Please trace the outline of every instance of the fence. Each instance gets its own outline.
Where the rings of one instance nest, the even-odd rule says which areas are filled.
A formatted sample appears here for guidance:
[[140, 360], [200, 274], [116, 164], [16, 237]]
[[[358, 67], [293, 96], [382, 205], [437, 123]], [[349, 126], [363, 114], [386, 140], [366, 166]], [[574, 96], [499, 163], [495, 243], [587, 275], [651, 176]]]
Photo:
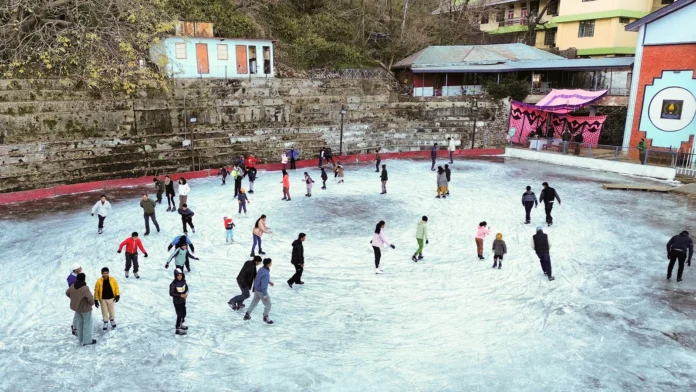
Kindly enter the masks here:
[[310, 78], [318, 80], [333, 79], [351, 79], [374, 80], [389, 80], [393, 79], [392, 74], [383, 69], [333, 69], [323, 68], [321, 69], [312, 69], [310, 72]]

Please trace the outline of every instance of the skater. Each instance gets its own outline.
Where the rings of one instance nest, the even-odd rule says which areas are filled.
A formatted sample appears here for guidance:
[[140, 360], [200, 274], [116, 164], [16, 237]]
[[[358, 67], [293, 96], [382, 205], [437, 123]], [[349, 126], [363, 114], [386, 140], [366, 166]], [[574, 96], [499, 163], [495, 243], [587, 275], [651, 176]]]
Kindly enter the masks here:
[[389, 243], [386, 238], [384, 230], [385, 224], [384, 220], [377, 223], [373, 236], [373, 238], [370, 242], [373, 248], [375, 259], [376, 274], [380, 274], [384, 271], [380, 267], [381, 253], [381, 249], [384, 245], [388, 245], [393, 249], [395, 249], [395, 245]]
[[187, 184], [187, 180], [183, 177], [181, 177], [178, 182], [179, 202], [180, 206], [187, 204], [187, 197], [191, 190], [190, 186]]
[[308, 172], [304, 172], [304, 182], [306, 183], [307, 193], [305, 196], [307, 197], [311, 197], [312, 195], [311, 190], [312, 192], [312, 187], [314, 182], [312, 178], [309, 176]]
[[233, 243], [233, 230], [236, 225], [233, 223], [233, 219], [226, 216], [224, 218], [224, 224], [226, 231], [226, 243]]
[[331, 148], [330, 147], [326, 147], [324, 155], [327, 163], [335, 164], [334, 161], [332, 154]]
[[293, 284], [303, 285], [305, 283], [301, 279], [303, 273], [304, 263], [304, 256], [303, 243], [306, 238], [306, 233], [300, 233], [297, 238], [292, 244], [291, 264], [295, 267], [295, 273], [287, 282], [287, 283], [291, 289]]
[[191, 228], [193, 233], [195, 233], [195, 228], [192, 222], [192, 217], [194, 216], [194, 212], [188, 208], [187, 204], [183, 203], [178, 210], [179, 215], [180, 213], [184, 233], [187, 233], [187, 223]]
[[169, 245], [167, 249], [167, 251], [172, 251], [170, 250], [174, 247], [178, 247], [182, 243], [186, 243], [189, 248], [190, 248], [192, 252], [195, 252], [195, 248], [194, 245], [190, 239], [188, 238], [187, 233], [183, 233], [183, 234], [176, 237], [173, 240]]
[[543, 226], [539, 226], [535, 229], [537, 230], [536, 234], [532, 238], [531, 245], [534, 250], [539, 258], [542, 269], [544, 273], [548, 278], [549, 281], [553, 281], [555, 279], [552, 274], [552, 269], [550, 255], [549, 250], [550, 252], [551, 245], [547, 235], [543, 231]]
[[248, 309], [245, 314], [244, 318], [245, 322], [251, 320], [251, 314], [257, 305], [259, 301], [262, 301], [264, 305], [263, 322], [269, 325], [273, 325], [273, 321], [268, 317], [271, 309], [271, 299], [268, 293], [268, 286], [274, 286], [274, 283], [270, 279], [270, 268], [272, 265], [272, 261], [269, 257], [263, 260], [263, 267], [259, 269], [255, 279], [253, 287], [254, 293], [254, 297]]
[[344, 169], [340, 161], [335, 165], [334, 173], [335, 171], [335, 175], [338, 179], [337, 183], [344, 183]]
[[237, 197], [238, 201], [239, 209], [238, 214], [241, 214], [243, 209], [245, 216], [247, 213], [246, 203], [251, 203], [247, 196], [247, 195], [244, 188], [240, 188], [240, 191]]
[[96, 282], [94, 292], [95, 305], [98, 309], [101, 305], [101, 309], [103, 324], [103, 331], [106, 332], [110, 323], [113, 330], [117, 327], [115, 320], [115, 305], [120, 299], [120, 292], [118, 284], [115, 278], [109, 276], [109, 268], [105, 267], [101, 271], [102, 275]]
[[436, 198], [440, 199], [441, 198], [446, 198], [447, 188], [447, 181], [446, 174], [444, 170], [441, 166], [438, 166], [437, 173], [437, 179], [436, 177], [437, 185], [437, 194]]
[[134, 275], [139, 280], [138, 270], [139, 272], [138, 254], [137, 252], [139, 248], [143, 253], [145, 258], [149, 257], [147, 251], [145, 250], [141, 241], [138, 237], [138, 232], [133, 232], [130, 238], [128, 238], [121, 243], [117, 252], [120, 254], [124, 246], [126, 248], [125, 261], [125, 277], [129, 279], [129, 272], [132, 263]]
[[323, 167], [321, 169], [321, 174], [322, 184], [323, 182], [321, 190], [325, 190], [327, 189], [326, 184], [327, 179], [328, 181], [328, 176]]
[[282, 152], [281, 159], [282, 169], [286, 171], [288, 160], [287, 152]]
[[283, 189], [283, 196], [282, 200], [289, 201], [291, 201], [289, 190], [290, 185], [289, 176], [286, 170], [284, 168], [282, 171], [282, 179], [281, 181]]
[[146, 236], [150, 234], [150, 227], [149, 223], [150, 219], [151, 219], [158, 233], [160, 232], [160, 228], [156, 218], [155, 211], [156, 206], [155, 202], [148, 198], [148, 194], [143, 194], [142, 199], [140, 203], [140, 207], [143, 208], [145, 225], [145, 231], [144, 235]]
[[248, 171], [253, 168], [255, 169], [255, 165], [260, 162], [259, 161], [259, 160], [252, 155], [250, 153], [247, 158], [245, 162], [246, 167], [247, 171]]
[[431, 171], [435, 171], [435, 167], [437, 155], [437, 143], [434, 143], [431, 149], [431, 161], [432, 163], [431, 167]]
[[379, 172], [380, 162], [381, 164], [381, 159], [380, 148], [378, 148], [377, 147], [376, 152], [375, 161], [374, 159], [376, 169], [375, 172]]
[[449, 164], [453, 164], [453, 157], [454, 153], [456, 150], [455, 142], [453, 138], [449, 136], [448, 141], [449, 163]]
[[325, 151], [325, 147], [323, 147], [320, 149], [318, 162], [318, 166], [321, 170], [323, 167], [323, 163]]
[[168, 207], [167, 212], [172, 211], [176, 211], [174, 184], [169, 175], [166, 175], [164, 180], [165, 188], [165, 194], [168, 200]]
[[237, 197], [240, 189], [241, 189], [242, 185], [242, 181], [244, 177], [243, 171], [240, 167], [236, 166], [233, 170], [232, 175], [234, 179], [234, 197]]
[[290, 161], [290, 169], [295, 171], [296, 167], [296, 161], [299, 157], [299, 152], [295, 149], [294, 144], [291, 149], [290, 149], [288, 153]]
[[[67, 278], [68, 288], [74, 284], [77, 280], [77, 275], [82, 272], [82, 267], [77, 263], [73, 264], [71, 270], [71, 274]], [[73, 319], [71, 327], [71, 331], [72, 335], [76, 336], [76, 329], [77, 315], [75, 312]]]
[[256, 256], [252, 259], [245, 262], [238, 275], [236, 280], [241, 291], [241, 294], [231, 298], [228, 302], [228, 304], [235, 312], [245, 307], [243, 302], [250, 297], [250, 291], [253, 287], [254, 282], [257, 274], [257, 267], [261, 264], [262, 260], [261, 256]]
[[446, 165], [445, 163], [444, 170], [447, 183], [446, 195], [449, 196], [450, 192], [449, 191], [449, 185], [451, 178], [451, 171], [447, 163]]
[[70, 299], [70, 308], [75, 312], [76, 328], [76, 335], [79, 341], [83, 346], [96, 344], [96, 340], [92, 338], [92, 307], [95, 303], [94, 298], [86, 283], [86, 277], [84, 273], [79, 273], [76, 277], [76, 282], [67, 289], [66, 294]]
[[246, 174], [246, 161], [243, 155], [240, 155], [240, 157], [237, 163], [237, 168], [238, 166], [240, 172], [244, 177]]
[[479, 223], [475, 240], [477, 247], [478, 258], [484, 261], [483, 252], [483, 242], [485, 237], [490, 234], [490, 227], [487, 227], [487, 222], [484, 221]]
[[182, 269], [176, 267], [174, 274], [175, 276], [174, 280], [170, 283], [169, 289], [169, 293], [172, 298], [176, 314], [176, 320], [175, 335], [186, 335], [188, 327], [184, 325], [186, 314], [186, 301], [189, 290], [185, 280], [185, 276]]
[[253, 243], [251, 252], [250, 257], [254, 257], [256, 253], [254, 253], [257, 243], [260, 256], [265, 254], [262, 249], [262, 237], [264, 233], [269, 233], [272, 231], [266, 225], [266, 215], [262, 215], [256, 222], [252, 231], [253, 237]]
[[[254, 192], [254, 184], [256, 177], [257, 173], [257, 169], [255, 167], [251, 167], [248, 171], [249, 189], [249, 194], [253, 194]], [[244, 188], [239, 188], [242, 189]]]
[[104, 222], [108, 214], [111, 210], [111, 205], [107, 200], [106, 195], [101, 194], [99, 201], [94, 205], [91, 211], [91, 215], [94, 216], [95, 212], [98, 214], [98, 235], [103, 233]]
[[546, 221], [547, 225], [550, 226], [554, 223], [551, 214], [553, 207], [554, 199], [558, 200], [559, 205], [561, 205], [561, 200], [556, 190], [548, 185], [548, 181], [542, 184], [543, 188], [539, 198], [539, 204], [543, 201], [545, 205]]
[[[690, 239], [688, 231], [682, 231], [679, 235], [673, 236], [667, 244], [668, 259], [670, 260], [667, 272], [667, 280], [671, 279], [673, 268], [677, 260], [679, 263], [677, 274], [677, 282], [681, 282], [685, 261], [688, 266], [690, 266], [693, 253], [693, 241]], [[687, 251], [688, 253], [688, 259], [687, 256]]]
[[429, 243], [427, 231], [427, 226], [428, 218], [427, 216], [423, 216], [421, 221], [417, 225], [416, 239], [418, 244], [418, 248], [416, 252], [412, 257], [412, 261], [416, 262], [423, 259], [422, 250], [423, 252], [424, 240], [426, 245]]
[[220, 185], [225, 185], [227, 176], [230, 174], [228, 170], [223, 166], [219, 171], [218, 175], [221, 176], [222, 176], [222, 184]]
[[388, 179], [388, 174], [386, 169], [386, 165], [382, 165], [382, 171], [380, 177], [382, 186], [382, 190], [381, 194], [385, 194], [387, 193], [386, 186]]
[[533, 207], [536, 208], [538, 207], [538, 204], [535, 193], [531, 191], [531, 186], [527, 186], [526, 191], [522, 196], [522, 204], [525, 209], [525, 224], [529, 224], [531, 222], [531, 218], [530, 214]]
[[502, 233], [497, 233], [496, 238], [493, 242], [492, 248], [494, 255], [494, 263], [492, 268], [502, 269], [502, 263], [504, 255], [507, 253], [507, 249], [506, 244], [503, 240]]
[[172, 253], [165, 264], [165, 268], [169, 269], [168, 268], [171, 261], [174, 260], [176, 268], [183, 270], [185, 266], [187, 273], [191, 271], [189, 259], [201, 260], [195, 256], [192, 251], [187, 249], [187, 244], [183, 242], [180, 242], [177, 249]]
[[153, 180], [156, 190], [156, 202], [159, 204], [163, 203], [162, 202], [162, 195], [163, 195], [165, 191], [165, 187], [164, 182], [155, 177]]

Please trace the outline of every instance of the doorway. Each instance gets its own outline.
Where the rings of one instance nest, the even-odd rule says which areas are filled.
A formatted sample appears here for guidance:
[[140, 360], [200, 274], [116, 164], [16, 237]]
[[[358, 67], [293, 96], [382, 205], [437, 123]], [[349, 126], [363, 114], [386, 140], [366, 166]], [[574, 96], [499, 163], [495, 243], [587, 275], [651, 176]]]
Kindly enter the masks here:
[[197, 66], [197, 70], [199, 74], [209, 74], [209, 68], [208, 49], [207, 44], [201, 43], [196, 43], [196, 52]]

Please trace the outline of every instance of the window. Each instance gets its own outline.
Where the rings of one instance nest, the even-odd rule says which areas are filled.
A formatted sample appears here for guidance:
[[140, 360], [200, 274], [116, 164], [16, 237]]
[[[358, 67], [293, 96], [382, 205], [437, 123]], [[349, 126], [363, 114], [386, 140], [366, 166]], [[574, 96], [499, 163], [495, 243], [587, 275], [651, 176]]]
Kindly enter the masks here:
[[175, 46], [175, 55], [176, 59], [187, 59], [187, 56], [186, 43], [176, 43]]
[[520, 23], [527, 23], [524, 21], [526, 21], [528, 14], [527, 8], [525, 3], [525, 5], [522, 5], [520, 18], [522, 22]]
[[550, 0], [550, 2], [547, 9], [547, 14], [551, 16], [557, 16], [558, 14], [558, 5], [560, 0]]
[[620, 23], [625, 25], [630, 23], [630, 19], [628, 18], [623, 17], [619, 18], [619, 20]]
[[595, 20], [588, 20], [586, 21], [580, 21], [579, 26], [579, 28], [578, 37], [582, 38], [583, 37], [593, 37], [594, 35]]
[[514, 5], [510, 5], [507, 12], [507, 19], [513, 19], [514, 17]]
[[217, 56], [218, 60], [228, 60], [228, 46], [225, 44], [218, 44], [217, 47]]
[[662, 0], [661, 3], [663, 5], [668, 5], [674, 3], [675, 0]]
[[263, 46], [262, 51], [263, 49], [264, 69], [264, 74], [271, 74], [271, 51], [269, 46]]
[[495, 17], [496, 22], [504, 22], [505, 18], [505, 14], [504, 10], [501, 10], [496, 13], [496, 19]]
[[555, 46], [555, 41], [557, 30], [557, 28], [553, 28], [545, 31], [544, 41], [544, 45], [551, 46]]
[[488, 24], [489, 22], [489, 15], [486, 13], [484, 13], [481, 17], [481, 24]]

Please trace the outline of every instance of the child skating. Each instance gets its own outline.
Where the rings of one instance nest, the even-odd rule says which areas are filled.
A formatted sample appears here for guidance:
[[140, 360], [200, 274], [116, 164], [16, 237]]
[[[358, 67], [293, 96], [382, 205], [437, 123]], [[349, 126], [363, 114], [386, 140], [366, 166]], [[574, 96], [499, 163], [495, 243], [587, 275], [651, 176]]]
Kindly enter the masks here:
[[236, 225], [233, 223], [233, 219], [226, 216], [224, 218], [224, 224], [226, 232], [226, 243], [230, 243], [229, 244], [233, 243], [233, 229]]
[[322, 188], [320, 189], [325, 190], [327, 189], [326, 184], [327, 179], [328, 181], [328, 176], [323, 167], [322, 166], [321, 170]]
[[496, 268], [501, 269], [502, 265], [503, 258], [507, 251], [506, 243], [502, 240], [502, 233], [497, 233], [496, 238], [493, 243], [492, 248], [494, 255], [494, 263], [492, 268]]
[[311, 192], [314, 181], [313, 180], [306, 171], [305, 173], [304, 171], [304, 182], [306, 183], [307, 191], [306, 197], [310, 197], [312, 196]]
[[484, 259], [483, 254], [483, 242], [485, 237], [490, 234], [490, 227], [487, 227], [487, 222], [484, 221], [479, 224], [475, 240], [477, 246], [477, 250], [478, 258], [482, 260]]
[[286, 170], [284, 168], [282, 171], [282, 179], [281, 181], [283, 189], [283, 196], [282, 200], [287, 201], [291, 201], [289, 190], [290, 185], [289, 176]]
[[418, 245], [418, 248], [416, 252], [412, 257], [412, 261], [416, 262], [423, 259], [422, 250], [423, 252], [424, 240], [426, 245], [429, 243], [427, 231], [427, 226], [428, 218], [427, 216], [423, 216], [421, 221], [418, 223], [416, 237]]
[[245, 216], [247, 213], [246, 204], [251, 202], [248, 198], [244, 188], [241, 188], [239, 193], [237, 197], [238, 201], [239, 209], [238, 214], [241, 214], [243, 209]]
[[339, 161], [335, 166], [334, 171], [337, 178], [337, 183], [339, 184], [344, 183], [344, 169], [341, 163]]

